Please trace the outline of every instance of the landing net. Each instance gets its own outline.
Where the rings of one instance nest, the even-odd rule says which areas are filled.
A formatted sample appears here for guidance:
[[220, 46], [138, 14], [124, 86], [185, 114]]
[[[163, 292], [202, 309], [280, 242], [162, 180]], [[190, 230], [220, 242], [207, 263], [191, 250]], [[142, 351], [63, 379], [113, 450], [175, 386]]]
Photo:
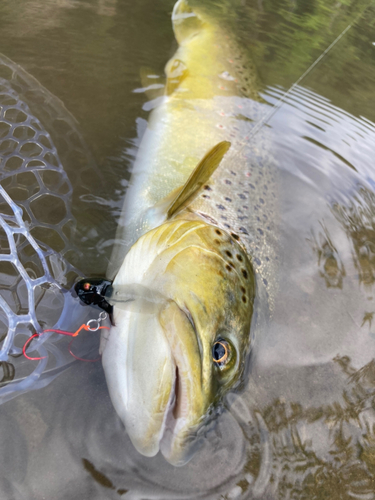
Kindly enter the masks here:
[[37, 362], [28, 361], [22, 355], [22, 347], [30, 335], [48, 328], [67, 328], [85, 320], [89, 308], [80, 307], [68, 291], [79, 271], [69, 264], [69, 257], [80, 253], [71, 242], [76, 223], [71, 211], [72, 185], [64, 169], [57, 149], [49, 131], [62, 142], [60, 150], [81, 160], [92, 161], [83, 140], [76, 129], [74, 118], [70, 115], [59, 100], [53, 96], [21, 68], [5, 57], [0, 55], [0, 403], [5, 402], [21, 392], [42, 387], [51, 381], [65, 365], [73, 361], [66, 350], [60, 347], [64, 340], [53, 334], [45, 334], [33, 342], [34, 353], [44, 358]]

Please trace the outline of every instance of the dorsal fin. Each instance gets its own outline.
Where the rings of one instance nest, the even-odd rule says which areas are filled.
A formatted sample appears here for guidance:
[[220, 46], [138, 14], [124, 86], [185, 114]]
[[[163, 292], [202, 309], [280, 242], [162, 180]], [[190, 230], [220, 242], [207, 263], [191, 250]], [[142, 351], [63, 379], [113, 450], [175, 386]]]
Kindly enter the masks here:
[[227, 141], [222, 141], [212, 148], [199, 163], [193, 171], [185, 184], [181, 189], [178, 194], [173, 200], [167, 211], [167, 219], [169, 219], [187, 205], [196, 195], [199, 190], [208, 180], [212, 175], [220, 163], [223, 157], [227, 152], [231, 145], [231, 143]]

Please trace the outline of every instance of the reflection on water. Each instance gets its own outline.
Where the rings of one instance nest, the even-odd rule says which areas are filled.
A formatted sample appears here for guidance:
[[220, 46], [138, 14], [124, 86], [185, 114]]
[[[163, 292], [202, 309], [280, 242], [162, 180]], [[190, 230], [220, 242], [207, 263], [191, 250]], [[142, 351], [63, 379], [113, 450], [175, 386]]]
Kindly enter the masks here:
[[[348, 382], [342, 392], [340, 399], [328, 405], [303, 407], [297, 403], [291, 402], [287, 404], [279, 399], [265, 409], [263, 413], [274, 451], [274, 459], [273, 470], [269, 479], [272, 483], [278, 483], [278, 498], [351, 498], [355, 495], [368, 495], [373, 493], [374, 472], [375, 388], [375, 364], [373, 360], [359, 370], [354, 370], [349, 358], [337, 356], [334, 360], [346, 376]], [[316, 447], [316, 436], [307, 440], [308, 427], [313, 428], [325, 442]]]
[[[23, 395], [1, 406], [0, 446], [5, 458], [0, 474], [1, 498], [112, 499], [234, 499], [238, 498], [287, 499], [374, 499], [375, 465], [375, 376], [374, 347], [375, 213], [374, 180], [375, 134], [373, 98], [374, 68], [373, 9], [372, 5], [301, 85], [295, 88], [268, 124], [274, 136], [273, 153], [280, 169], [280, 290], [276, 298], [274, 315], [254, 345], [247, 384], [241, 393], [229, 395], [222, 415], [207, 431], [204, 450], [183, 468], [173, 468], [161, 457], [143, 458], [134, 450], [111, 405], [100, 364], [75, 364], [44, 389]], [[79, 121], [79, 130], [85, 137], [88, 149], [57, 128], [49, 130], [73, 188], [72, 214], [77, 221], [74, 243], [83, 256], [79, 262], [86, 273], [104, 275], [113, 243], [116, 225], [135, 150], [151, 105], [143, 90], [142, 74], [154, 75], [157, 83], [163, 82], [163, 67], [174, 48], [169, 16], [174, 0], [132, 2], [109, 0], [42, 2], [35, 0], [15, 2], [5, 1], [0, 4], [0, 50], [24, 66], [67, 106]], [[261, 81], [263, 101], [273, 105], [319, 55], [367, 6], [367, 2], [275, 1], [207, 0], [204, 7], [219, 19], [252, 56]], [[0, 367], [0, 385], [14, 378], [14, 366], [4, 360]], [[43, 121], [44, 106], [35, 100], [32, 111]], [[183, 77], [183, 68], [176, 68], [176, 78]], [[101, 168], [94, 174], [95, 163]]]
[[375, 280], [375, 196], [372, 191], [364, 187], [360, 187], [357, 194], [353, 196], [348, 206], [334, 205], [333, 212], [337, 219], [344, 229], [353, 246], [353, 256], [354, 264], [358, 272], [358, 278], [360, 283], [369, 287], [373, 285]]
[[311, 241], [313, 250], [316, 254], [318, 261], [318, 265], [320, 269], [320, 274], [325, 280], [327, 287], [339, 288], [341, 289], [343, 285], [343, 279], [345, 276], [345, 268], [341, 260], [337, 250], [330, 238], [327, 229], [322, 224], [322, 230], [318, 232], [317, 236], [313, 235]]

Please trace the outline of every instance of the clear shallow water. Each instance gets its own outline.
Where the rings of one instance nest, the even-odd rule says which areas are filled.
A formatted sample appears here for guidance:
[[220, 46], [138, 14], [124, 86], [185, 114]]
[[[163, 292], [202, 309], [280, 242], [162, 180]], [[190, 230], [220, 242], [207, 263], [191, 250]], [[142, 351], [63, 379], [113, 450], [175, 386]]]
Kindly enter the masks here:
[[[1, 406], [0, 444], [3, 458], [0, 487], [3, 498], [216, 498], [374, 498], [374, 398], [374, 301], [375, 207], [373, 163], [375, 144], [373, 93], [375, 51], [370, 7], [321, 63], [290, 93], [282, 106], [268, 121], [274, 141], [272, 147], [279, 171], [280, 215], [279, 225], [279, 288], [273, 316], [262, 337], [255, 338], [246, 387], [242, 393], [228, 396], [225, 410], [207, 436], [206, 446], [186, 467], [175, 469], [159, 456], [148, 460], [135, 452], [110, 404], [101, 365], [76, 363], [46, 388], [20, 396]], [[169, 18], [173, 3], [79, 2], [40, 3], [31, 1], [18, 4], [3, 2], [0, 8], [0, 51], [24, 67], [65, 104], [79, 122], [79, 127], [105, 179], [100, 182], [88, 175], [88, 193], [72, 175], [73, 196], [72, 209], [79, 225], [74, 244], [86, 255], [73, 263], [86, 273], [105, 274], [134, 151], [148, 115], [150, 97], [143, 92], [139, 75], [143, 66], [160, 76], [175, 47]], [[273, 105], [339, 34], [364, 9], [366, 2], [346, 5], [316, 3], [206, 3], [208, 7], [253, 56], [264, 102]]]

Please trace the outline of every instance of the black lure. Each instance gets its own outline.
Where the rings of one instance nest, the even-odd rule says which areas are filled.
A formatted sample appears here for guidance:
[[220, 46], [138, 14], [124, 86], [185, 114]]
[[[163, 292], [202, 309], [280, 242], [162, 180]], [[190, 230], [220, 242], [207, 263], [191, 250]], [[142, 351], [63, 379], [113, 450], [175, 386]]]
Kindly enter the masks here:
[[87, 279], [83, 279], [79, 281], [75, 284], [74, 288], [78, 296], [85, 304], [90, 305], [95, 305], [107, 312], [112, 320], [113, 306], [108, 303], [105, 296], [110, 296], [112, 287], [112, 281], [107, 280], [100, 278], [89, 278]]

